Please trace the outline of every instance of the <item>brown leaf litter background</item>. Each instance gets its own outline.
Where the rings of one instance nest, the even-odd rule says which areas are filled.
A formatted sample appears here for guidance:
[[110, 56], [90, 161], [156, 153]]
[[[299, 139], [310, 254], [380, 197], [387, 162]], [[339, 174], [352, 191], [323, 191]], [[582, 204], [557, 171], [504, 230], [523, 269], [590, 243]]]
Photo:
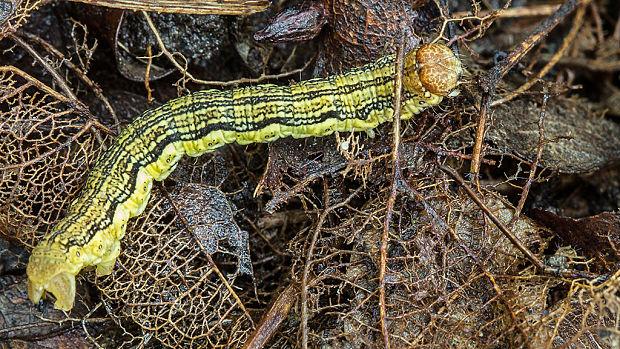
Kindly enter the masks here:
[[[118, 8], [90, 6], [91, 0], [80, 3], [0, 0], [0, 111], [0, 346], [5, 347], [140, 347], [351, 348], [458, 347], [481, 348], [528, 347], [617, 347], [619, 343], [619, 232], [620, 82], [620, 7], [613, 1], [570, 1], [560, 4], [526, 1], [510, 4], [499, 2], [330, 0], [272, 2], [253, 1], [185, 2], [183, 11], [173, 7], [163, 13], [130, 11], [138, 9], [159, 11], [177, 2], [105, 1]], [[185, 158], [170, 178], [156, 187], [145, 213], [131, 220], [114, 273], [98, 279], [91, 270], [80, 274], [76, 307], [69, 314], [54, 310], [48, 300], [34, 305], [27, 299], [25, 267], [30, 249], [61, 216], [80, 189], [93, 162], [120, 129], [146, 109], [182, 94], [210, 87], [267, 82], [280, 83], [343, 71], [404, 47], [408, 49], [439, 38], [456, 46], [466, 69], [460, 95], [399, 125], [383, 125], [370, 135], [343, 133], [327, 138], [283, 139], [268, 145], [232, 145], [195, 159]]]

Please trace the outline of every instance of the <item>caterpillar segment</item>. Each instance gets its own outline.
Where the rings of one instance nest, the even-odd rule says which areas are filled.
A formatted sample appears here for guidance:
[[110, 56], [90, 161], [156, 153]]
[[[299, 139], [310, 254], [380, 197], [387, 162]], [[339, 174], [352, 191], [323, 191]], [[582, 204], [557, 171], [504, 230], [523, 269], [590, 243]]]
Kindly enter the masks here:
[[[396, 57], [391, 55], [379, 59], [374, 63], [353, 69], [345, 73], [324, 78], [311, 79], [287, 86], [265, 84], [226, 90], [205, 90], [172, 100], [156, 108], [147, 110], [122, 131], [107, 150], [96, 161], [79, 196], [71, 203], [65, 217], [59, 221], [33, 250], [27, 268], [29, 297], [36, 304], [48, 291], [56, 297], [55, 308], [65, 310], [73, 309], [75, 295], [75, 277], [84, 267], [95, 266], [98, 275], [106, 275], [112, 272], [129, 219], [142, 213], [148, 201], [153, 182], [165, 179], [174, 169], [182, 155], [198, 156], [228, 143], [244, 144], [270, 142], [283, 137], [321, 137], [340, 131], [371, 130], [384, 122], [391, 121], [393, 116], [393, 95]], [[402, 119], [408, 119], [429, 107], [439, 104], [445, 96], [454, 96], [462, 69], [460, 61], [448, 47], [440, 44], [427, 44], [406, 54], [404, 74], [404, 100], [402, 106]]]

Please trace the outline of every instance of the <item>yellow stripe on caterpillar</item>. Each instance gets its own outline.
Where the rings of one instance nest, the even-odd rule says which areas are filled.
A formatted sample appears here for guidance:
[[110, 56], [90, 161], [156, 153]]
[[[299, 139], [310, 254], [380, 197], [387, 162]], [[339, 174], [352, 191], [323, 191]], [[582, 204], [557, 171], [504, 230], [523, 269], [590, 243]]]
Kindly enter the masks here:
[[[390, 55], [379, 59], [374, 63], [353, 69], [343, 74], [303, 81], [289, 86], [266, 84], [221, 91], [210, 89], [172, 100], [156, 108], [147, 110], [122, 131], [109, 148], [96, 161], [79, 196], [72, 202], [65, 217], [57, 223], [32, 252], [27, 269], [29, 298], [36, 304], [47, 291], [53, 293], [57, 299], [55, 305], [57, 309], [69, 310], [73, 307], [75, 292], [75, 275], [85, 266], [96, 266], [98, 275], [110, 274], [120, 251], [120, 240], [124, 237], [127, 220], [142, 213], [149, 198], [153, 180], [163, 180], [172, 172], [182, 155], [197, 156], [231, 142], [243, 144], [272, 141], [284, 137], [321, 137], [340, 131], [370, 130], [393, 118], [393, 94], [395, 71], [395, 55]], [[440, 44], [427, 44], [407, 54], [405, 60], [402, 118], [407, 119], [428, 107], [438, 104], [455, 89], [462, 70], [461, 63], [449, 48]]]

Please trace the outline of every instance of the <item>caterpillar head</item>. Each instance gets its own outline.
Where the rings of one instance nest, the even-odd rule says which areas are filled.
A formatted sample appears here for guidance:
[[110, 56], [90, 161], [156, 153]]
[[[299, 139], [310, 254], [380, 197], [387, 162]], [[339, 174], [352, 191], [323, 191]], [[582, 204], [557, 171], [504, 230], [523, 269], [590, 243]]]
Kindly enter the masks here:
[[28, 291], [29, 297], [33, 303], [37, 304], [46, 291], [51, 292], [56, 297], [55, 308], [68, 311], [73, 307], [75, 295], [75, 276], [79, 270], [74, 268], [71, 263], [67, 263], [66, 257], [66, 253], [54, 244], [48, 244], [44, 241], [36, 247], [32, 251], [27, 268], [28, 282]]
[[93, 234], [85, 234], [84, 222], [90, 219], [89, 215], [80, 216], [69, 215], [55, 225], [47, 238], [40, 242], [32, 251], [27, 268], [28, 282], [28, 291], [31, 301], [36, 304], [44, 296], [45, 292], [50, 292], [56, 297], [55, 308], [68, 311], [73, 307], [76, 290], [75, 276], [86, 266], [96, 266], [98, 275], [107, 275], [112, 272], [116, 259], [120, 253], [120, 239], [124, 234], [126, 228], [125, 223], [129, 216], [125, 209], [119, 211], [121, 216], [114, 219], [120, 224], [111, 224]]
[[430, 43], [422, 46], [408, 54], [405, 59], [405, 71], [403, 83], [406, 91], [416, 94], [424, 95], [427, 92], [440, 96], [448, 96], [453, 92], [458, 84], [462, 69], [461, 63], [452, 50], [445, 45], [434, 43]]

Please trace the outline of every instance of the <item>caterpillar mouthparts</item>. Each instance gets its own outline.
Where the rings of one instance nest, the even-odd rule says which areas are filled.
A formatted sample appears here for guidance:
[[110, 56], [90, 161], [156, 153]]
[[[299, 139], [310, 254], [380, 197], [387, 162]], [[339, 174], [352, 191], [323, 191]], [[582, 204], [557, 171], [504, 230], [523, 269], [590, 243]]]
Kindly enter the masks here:
[[[98, 275], [110, 275], [120, 251], [120, 240], [124, 237], [127, 220], [142, 213], [148, 201], [153, 181], [163, 180], [172, 172], [182, 155], [197, 156], [215, 149], [224, 144], [235, 142], [242, 144], [272, 141], [284, 137], [321, 137], [340, 131], [370, 130], [393, 118], [393, 95], [396, 57], [389, 55], [369, 64], [338, 75], [304, 81], [287, 86], [265, 84], [226, 90], [205, 90], [172, 100], [156, 108], [147, 110], [122, 131], [107, 150], [98, 157], [80, 194], [71, 204], [65, 217], [61, 219], [32, 251], [27, 269], [29, 298], [36, 304], [47, 291], [56, 296], [55, 309], [72, 310], [75, 296], [75, 276], [86, 266], [96, 266]], [[403, 81], [405, 96], [403, 101], [401, 118], [408, 119], [429, 107], [439, 104], [444, 96], [453, 96], [462, 71], [461, 62], [448, 47], [432, 42], [406, 54]]]

